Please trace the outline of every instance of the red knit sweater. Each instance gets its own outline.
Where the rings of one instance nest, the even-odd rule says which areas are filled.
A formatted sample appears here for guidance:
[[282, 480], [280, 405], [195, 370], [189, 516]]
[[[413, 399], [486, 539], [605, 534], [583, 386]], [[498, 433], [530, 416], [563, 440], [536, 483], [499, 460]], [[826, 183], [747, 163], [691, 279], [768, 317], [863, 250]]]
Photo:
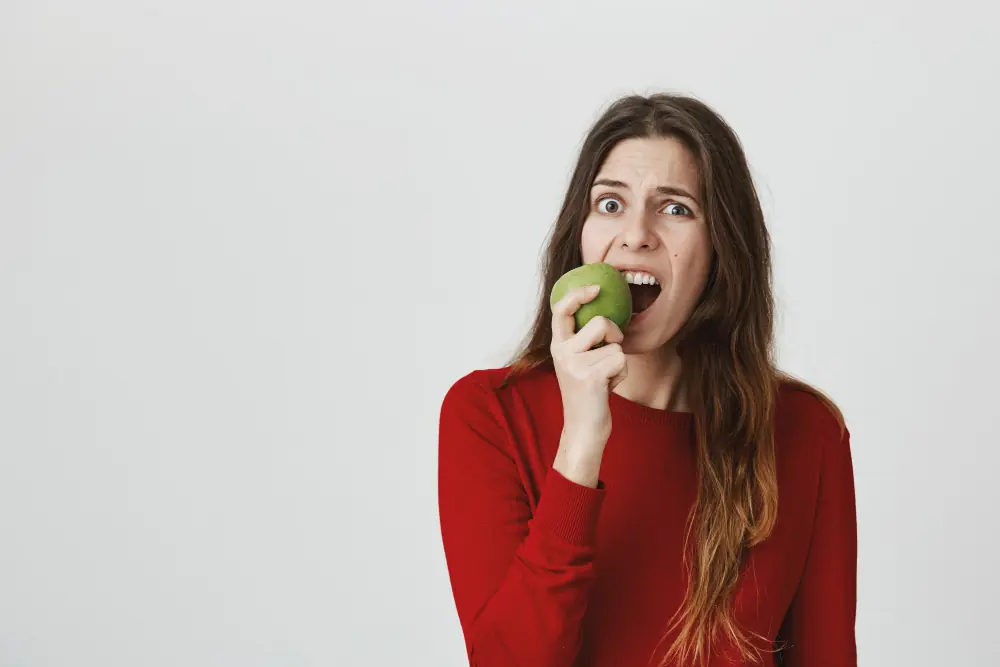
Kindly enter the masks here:
[[[442, 537], [456, 605], [471, 664], [476, 667], [640, 667], [658, 664], [673, 636], [658, 646], [670, 619], [684, 598], [686, 578], [682, 557], [685, 524], [696, 493], [690, 414], [657, 410], [611, 394], [612, 433], [604, 454], [598, 489], [577, 485], [551, 469], [560, 438], [562, 407], [557, 381], [549, 364], [498, 389], [508, 369], [478, 370], [458, 380], [446, 394], [440, 413], [439, 506]], [[763, 636], [758, 645], [769, 651], [777, 637], [787, 646], [780, 654], [763, 653], [764, 666], [815, 667], [856, 665], [855, 631], [856, 587], [856, 515], [849, 433], [842, 432], [833, 415], [812, 395], [786, 388], [778, 396], [776, 433], [779, 515], [770, 539], [750, 550], [735, 598], [736, 619], [745, 631]], [[743, 665], [733, 647], [720, 644], [713, 649], [711, 667]]]

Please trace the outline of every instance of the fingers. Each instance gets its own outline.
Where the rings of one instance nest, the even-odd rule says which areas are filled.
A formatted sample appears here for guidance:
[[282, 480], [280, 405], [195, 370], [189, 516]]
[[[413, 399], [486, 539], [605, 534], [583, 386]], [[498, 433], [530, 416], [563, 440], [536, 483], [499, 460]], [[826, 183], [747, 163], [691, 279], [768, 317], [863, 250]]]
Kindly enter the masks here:
[[[610, 378], [609, 386], [609, 390], [614, 390], [627, 376], [627, 362], [623, 362], [621, 366], [621, 370]], [[624, 359], [624, 354], [622, 356]]]
[[603, 355], [594, 363], [593, 368], [595, 374], [607, 380], [610, 380], [609, 387], [613, 389], [617, 384], [624, 380], [627, 374], [627, 368], [626, 357], [620, 345], [615, 343], [605, 346], [599, 350], [593, 351], [587, 354]]
[[553, 344], [562, 343], [573, 337], [575, 332], [575, 326], [574, 315], [580, 306], [596, 298], [599, 291], [599, 285], [592, 285], [571, 290], [552, 307], [552, 322]]
[[578, 353], [569, 351], [564, 345], [556, 348], [556, 353], [553, 357], [557, 365], [557, 372], [561, 372], [564, 376], [584, 385], [598, 387], [608, 387], [610, 379], [621, 375], [617, 382], [621, 381], [624, 377], [626, 357], [620, 344], [612, 343], [599, 348]]
[[586, 325], [569, 340], [564, 343], [570, 352], [583, 352], [589, 350], [599, 343], [614, 344], [621, 343], [624, 338], [623, 334], [616, 324], [603, 316], [595, 316]]

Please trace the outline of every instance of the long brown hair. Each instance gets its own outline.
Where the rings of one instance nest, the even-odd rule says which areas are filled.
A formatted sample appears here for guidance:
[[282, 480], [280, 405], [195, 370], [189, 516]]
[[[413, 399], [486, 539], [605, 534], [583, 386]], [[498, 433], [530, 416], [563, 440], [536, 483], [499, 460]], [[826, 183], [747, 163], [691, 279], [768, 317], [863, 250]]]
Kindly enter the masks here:
[[676, 337], [692, 412], [699, 490], [690, 517], [685, 558], [689, 574], [688, 591], [667, 632], [678, 633], [661, 663], [704, 664], [719, 636], [733, 641], [745, 659], [760, 661], [759, 648], [736, 623], [731, 604], [747, 549], [767, 539], [776, 522], [778, 503], [774, 440], [774, 415], [778, 387], [783, 384], [812, 393], [825, 403], [843, 425], [841, 413], [827, 396], [776, 368], [773, 346], [774, 311], [770, 242], [759, 200], [740, 141], [729, 125], [705, 103], [691, 97], [661, 93], [649, 96], [630, 95], [617, 100], [604, 111], [585, 138], [560, 211], [546, 248], [537, 311], [531, 330], [512, 362], [508, 379], [551, 361], [551, 313], [547, 296], [562, 273], [581, 265], [581, 229], [590, 209], [589, 191], [610, 150], [625, 138], [672, 137], [682, 141], [695, 158], [700, 168], [701, 194], [715, 256], [706, 287], [691, 316]]

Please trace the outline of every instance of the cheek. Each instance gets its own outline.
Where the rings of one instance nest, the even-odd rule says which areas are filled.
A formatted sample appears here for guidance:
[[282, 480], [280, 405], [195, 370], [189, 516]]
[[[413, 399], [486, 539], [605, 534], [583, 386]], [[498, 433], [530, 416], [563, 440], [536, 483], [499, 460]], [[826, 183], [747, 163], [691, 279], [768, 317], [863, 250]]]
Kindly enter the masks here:
[[613, 235], [609, 237], [608, 232], [598, 222], [588, 218], [585, 222], [581, 231], [581, 249], [582, 260], [584, 264], [596, 262], [602, 260], [605, 256]]
[[711, 267], [713, 255], [713, 250], [706, 234], [693, 235], [680, 244], [676, 245], [671, 255], [673, 276], [677, 285], [686, 293], [700, 294], [707, 280]]

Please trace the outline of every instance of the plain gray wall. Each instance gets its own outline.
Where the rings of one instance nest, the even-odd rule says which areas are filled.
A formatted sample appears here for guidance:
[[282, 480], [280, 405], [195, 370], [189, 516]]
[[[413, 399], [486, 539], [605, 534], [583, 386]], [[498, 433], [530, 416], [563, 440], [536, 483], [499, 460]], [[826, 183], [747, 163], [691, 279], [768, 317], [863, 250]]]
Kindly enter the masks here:
[[973, 1], [921, 7], [913, 3], [648, 2], [346, 3], [94, 0], [84, 3], [19, 0], [0, 9], [0, 665], [18, 667], [463, 665], [463, 644], [447, 578], [436, 515], [436, 432], [439, 403], [450, 383], [471, 369], [502, 364], [527, 325], [535, 300], [539, 249], [557, 212], [581, 137], [603, 107], [620, 93], [668, 90], [693, 93], [719, 109], [744, 139], [774, 237], [782, 365], [834, 395], [853, 432], [860, 538], [858, 639], [862, 665], [1000, 665], [997, 382], [1000, 366], [997, 177], [1000, 54], [991, 17]]

